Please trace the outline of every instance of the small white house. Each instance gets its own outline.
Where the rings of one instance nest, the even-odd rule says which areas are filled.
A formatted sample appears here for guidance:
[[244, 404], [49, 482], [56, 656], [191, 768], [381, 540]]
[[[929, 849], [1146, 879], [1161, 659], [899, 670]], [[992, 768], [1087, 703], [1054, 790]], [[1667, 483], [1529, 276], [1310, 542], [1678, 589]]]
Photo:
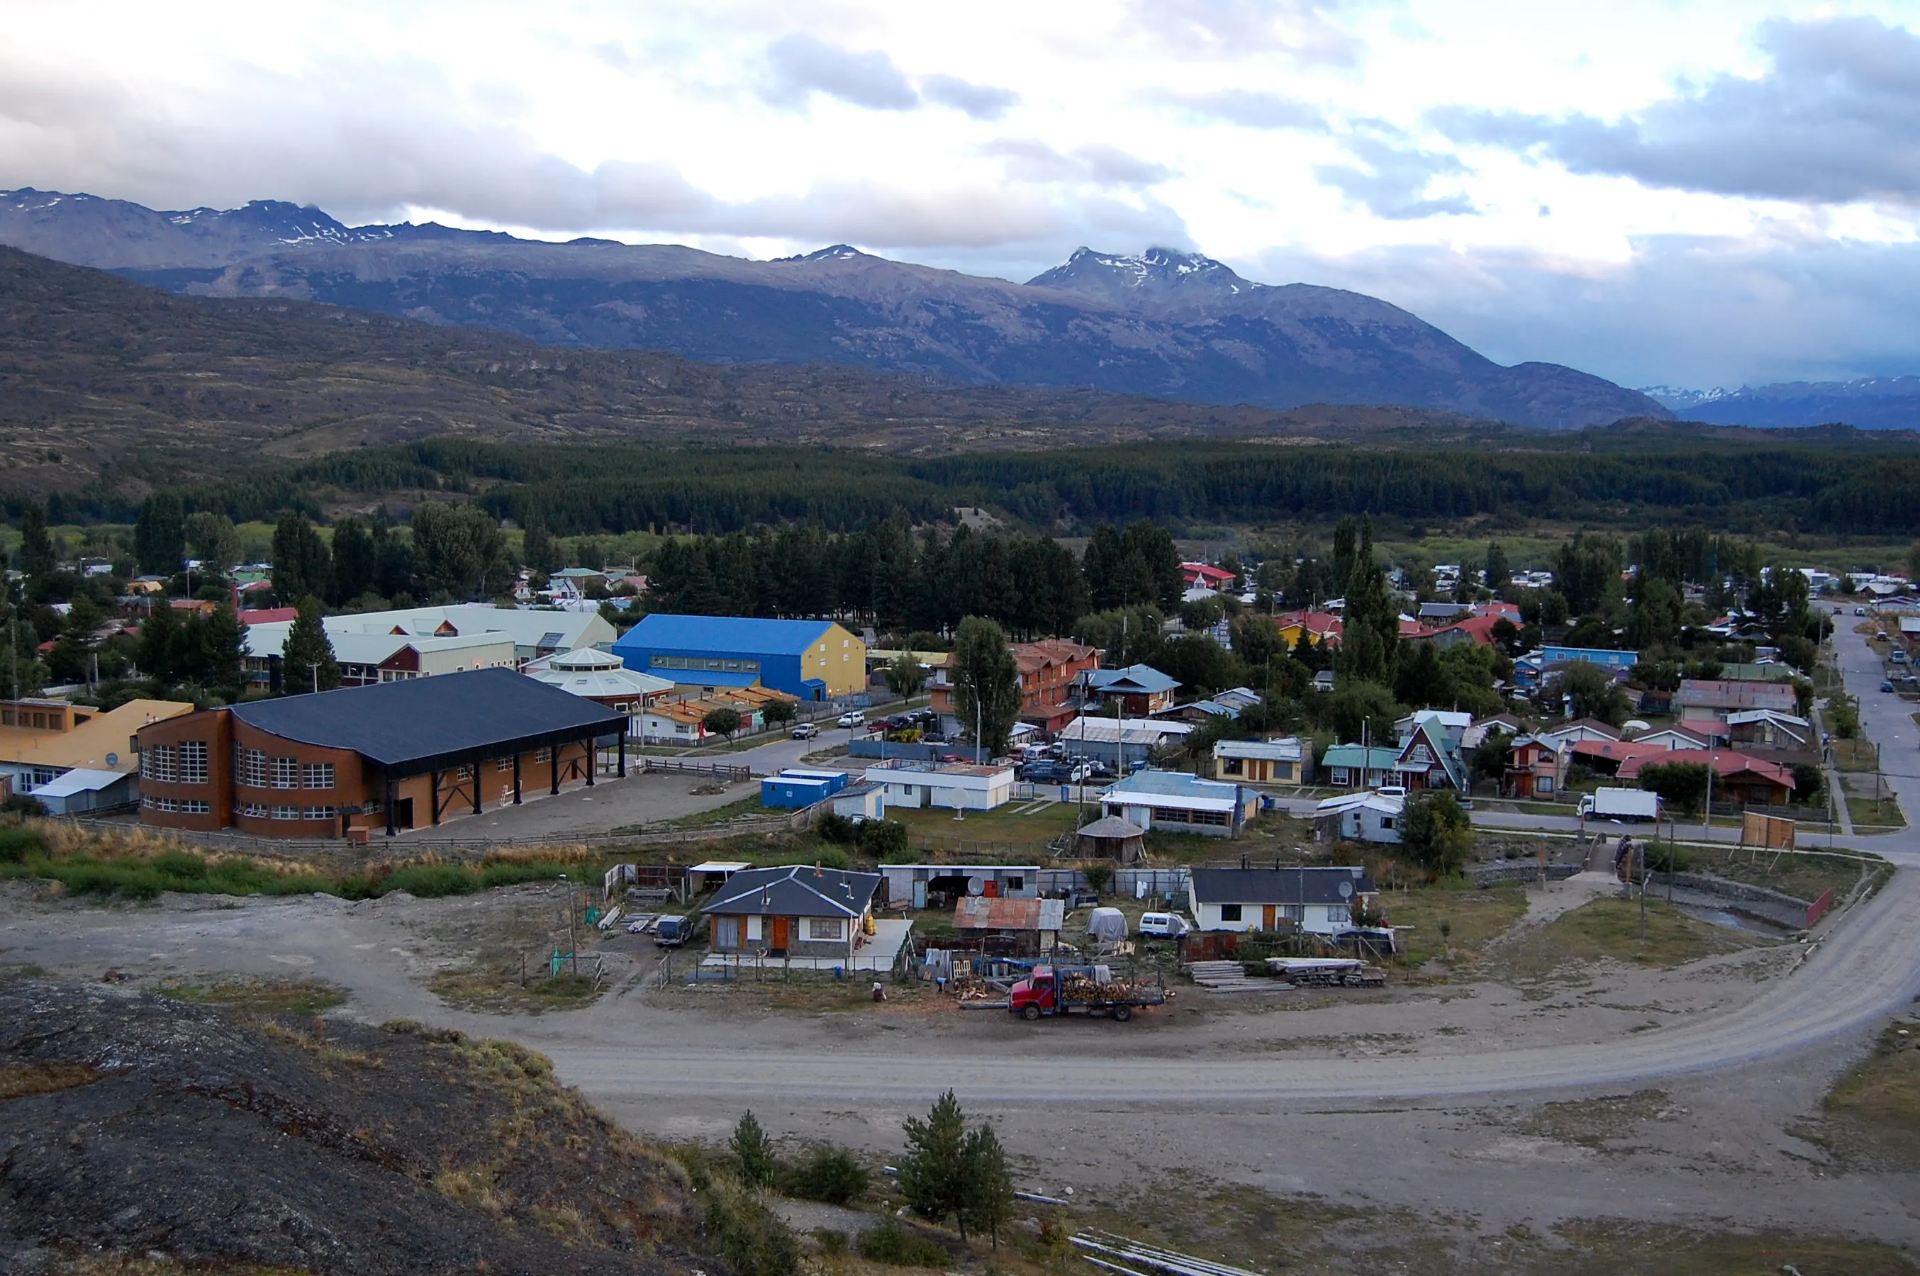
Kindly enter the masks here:
[[885, 789], [883, 785], [863, 781], [849, 785], [828, 797], [828, 807], [834, 814], [851, 819], [855, 818], [876, 820], [885, 818], [886, 808]]
[[867, 768], [864, 781], [882, 786], [886, 806], [915, 808], [930, 807], [961, 810], [991, 810], [1011, 800], [1014, 778], [1013, 767], [988, 764], [946, 764], [893, 760]]
[[1363, 867], [1338, 867], [1288, 867], [1264, 869], [1196, 868], [1189, 870], [1188, 889], [1190, 909], [1199, 931], [1246, 932], [1277, 929], [1283, 921], [1308, 934], [1333, 935], [1352, 927], [1355, 902], [1371, 901], [1376, 887]]
[[1404, 812], [1405, 796], [1401, 791], [1347, 793], [1318, 803], [1313, 816], [1317, 839], [1323, 841], [1347, 840], [1380, 843], [1397, 843], [1401, 841], [1400, 823]]
[[1104, 816], [1118, 817], [1142, 829], [1230, 837], [1237, 836], [1258, 809], [1259, 793], [1243, 785], [1206, 780], [1182, 773], [1144, 770], [1119, 782], [1100, 794]]

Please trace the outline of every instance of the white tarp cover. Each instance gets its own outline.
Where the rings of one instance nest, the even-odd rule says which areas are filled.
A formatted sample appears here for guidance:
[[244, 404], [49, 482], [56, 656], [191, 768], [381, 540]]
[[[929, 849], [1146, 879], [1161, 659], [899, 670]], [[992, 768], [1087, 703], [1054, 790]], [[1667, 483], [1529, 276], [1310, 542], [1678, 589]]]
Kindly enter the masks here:
[[1122, 941], [1128, 936], [1128, 926], [1124, 914], [1117, 908], [1103, 907], [1093, 909], [1089, 915], [1086, 930], [1087, 936], [1091, 939], [1103, 941]]

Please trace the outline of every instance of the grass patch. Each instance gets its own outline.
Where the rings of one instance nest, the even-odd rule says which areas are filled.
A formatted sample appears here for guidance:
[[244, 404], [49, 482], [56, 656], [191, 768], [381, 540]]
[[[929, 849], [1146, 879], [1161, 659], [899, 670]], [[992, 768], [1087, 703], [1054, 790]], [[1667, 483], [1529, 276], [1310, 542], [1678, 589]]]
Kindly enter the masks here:
[[1879, 755], [1872, 741], [1862, 736], [1851, 738], [1836, 738], [1832, 740], [1836, 769], [1843, 772], [1862, 772], [1870, 774], [1879, 767]]
[[1523, 1248], [1521, 1255], [1538, 1255], [1539, 1265], [1522, 1264], [1527, 1270], [1562, 1272], [1572, 1276], [1617, 1276], [1653, 1272], [1682, 1276], [1749, 1276], [1753, 1273], [1778, 1273], [1790, 1268], [1804, 1276], [1911, 1276], [1915, 1267], [1897, 1246], [1770, 1228], [1750, 1233], [1722, 1232], [1604, 1220], [1583, 1220], [1559, 1225], [1553, 1230], [1568, 1249]]
[[1406, 960], [1416, 966], [1441, 958], [1458, 965], [1476, 960], [1491, 942], [1507, 932], [1525, 915], [1528, 906], [1524, 890], [1515, 886], [1482, 890], [1457, 880], [1403, 892], [1384, 892], [1380, 897], [1389, 925], [1412, 928], [1399, 932]]
[[1569, 961], [1615, 960], [1645, 966], [1667, 968], [1683, 965], [1706, 957], [1765, 944], [1767, 940], [1697, 920], [1662, 901], [1648, 898], [1645, 909], [1645, 939], [1641, 940], [1641, 901], [1602, 897], [1561, 915], [1542, 929]]
[[257, 1013], [312, 1016], [344, 1004], [348, 999], [347, 991], [324, 981], [296, 979], [259, 979], [240, 977], [209, 983], [165, 983], [154, 989], [158, 994], [173, 1000], [225, 1006]]
[[54, 1062], [0, 1062], [0, 1102], [74, 1088], [94, 1083], [106, 1074], [91, 1065], [80, 1063]]
[[680, 817], [669, 822], [669, 827], [694, 828], [705, 827], [750, 818], [770, 818], [780, 815], [782, 811], [764, 807], [759, 793], [755, 792], [714, 809]]
[[1683, 869], [1761, 887], [1812, 901], [1831, 888], [1837, 897], [1843, 897], [1866, 875], [1883, 876], [1891, 872], [1891, 866], [1879, 858], [1854, 855], [1798, 853], [1780, 854], [1738, 848], [1689, 846], [1681, 849]]
[[[1030, 857], [1034, 846], [1048, 842], [1075, 829], [1079, 803], [1052, 801], [1028, 814], [1020, 814], [1034, 802], [1015, 800], [991, 811], [968, 811], [964, 820], [954, 820], [954, 812], [946, 809], [889, 807], [887, 816], [906, 825], [912, 847], [967, 848], [978, 847], [991, 855], [994, 842], [1020, 846], [1015, 856]], [[1089, 822], [1098, 818], [1098, 803], [1091, 801], [1085, 807]]]
[[589, 976], [572, 974], [569, 970], [549, 977], [539, 963], [530, 964], [525, 985], [521, 984], [519, 967], [466, 968], [439, 972], [428, 981], [430, 990], [448, 1004], [467, 1009], [488, 1012], [522, 1011], [536, 1013], [546, 1010], [573, 1009], [593, 1003], [604, 989], [604, 983], [598, 988]]
[[1848, 1166], [1881, 1171], [1911, 1172], [1920, 1169], [1920, 1021], [1902, 1020], [1885, 1028], [1868, 1054], [1839, 1080], [1826, 1098], [1822, 1110], [1840, 1137], [1825, 1140], [1831, 1151]]
[[1899, 828], [1905, 827], [1905, 817], [1897, 801], [1886, 797], [1876, 800], [1871, 797], [1848, 794], [1847, 801], [1849, 814], [1854, 825]]

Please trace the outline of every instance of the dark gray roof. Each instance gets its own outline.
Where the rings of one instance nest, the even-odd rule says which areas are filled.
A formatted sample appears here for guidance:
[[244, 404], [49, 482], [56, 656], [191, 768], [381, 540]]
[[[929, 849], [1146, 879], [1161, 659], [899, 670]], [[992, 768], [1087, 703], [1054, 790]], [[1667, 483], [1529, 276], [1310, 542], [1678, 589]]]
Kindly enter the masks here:
[[1342, 882], [1351, 886], [1351, 894], [1372, 894], [1376, 887], [1364, 869], [1345, 867], [1245, 869], [1192, 868], [1190, 874], [1195, 902], [1287, 905], [1344, 903], [1352, 896], [1339, 893]]
[[861, 916], [865, 912], [881, 880], [880, 874], [848, 871], [804, 865], [748, 870], [734, 874], [711, 902], [703, 907], [702, 913], [755, 914], [766, 916]]
[[554, 740], [586, 739], [619, 732], [626, 716], [509, 669], [497, 667], [233, 705], [233, 716], [255, 728], [286, 739], [319, 746], [351, 750], [390, 770], [472, 755], [501, 755]]

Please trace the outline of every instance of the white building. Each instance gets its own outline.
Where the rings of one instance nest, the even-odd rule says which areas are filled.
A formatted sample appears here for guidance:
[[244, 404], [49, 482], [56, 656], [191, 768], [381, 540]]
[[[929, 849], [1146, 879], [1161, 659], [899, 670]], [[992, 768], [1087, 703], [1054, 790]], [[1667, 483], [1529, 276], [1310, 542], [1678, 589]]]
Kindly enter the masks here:
[[1103, 815], [1118, 817], [1143, 830], [1158, 830], [1228, 837], [1237, 836], [1258, 808], [1259, 792], [1241, 785], [1200, 779], [1184, 773], [1144, 770], [1114, 785], [1101, 794]]
[[1385, 792], [1360, 792], [1333, 797], [1318, 803], [1313, 816], [1317, 839], [1324, 841], [1342, 840], [1381, 843], [1397, 843], [1401, 841], [1400, 823], [1404, 813], [1405, 797], [1403, 793]]
[[1272, 931], [1289, 922], [1301, 932], [1331, 936], [1352, 927], [1354, 903], [1372, 900], [1376, 888], [1363, 867], [1347, 866], [1244, 869], [1195, 867], [1188, 872], [1189, 905], [1198, 930], [1238, 932]]
[[896, 760], [884, 762], [868, 768], [863, 776], [867, 782], [883, 786], [885, 806], [913, 808], [930, 807], [961, 810], [991, 810], [1011, 800], [1014, 778], [1013, 767], [987, 764], [947, 764]]

